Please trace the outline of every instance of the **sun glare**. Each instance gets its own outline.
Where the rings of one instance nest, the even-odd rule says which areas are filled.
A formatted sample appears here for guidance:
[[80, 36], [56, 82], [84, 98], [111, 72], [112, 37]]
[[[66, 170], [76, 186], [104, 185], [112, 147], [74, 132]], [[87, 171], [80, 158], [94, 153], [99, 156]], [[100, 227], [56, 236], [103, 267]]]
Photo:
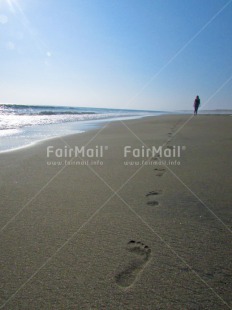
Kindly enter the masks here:
[[17, 0], [5, 0], [5, 1], [7, 4], [10, 10], [14, 13], [15, 13], [16, 9], [18, 6]]

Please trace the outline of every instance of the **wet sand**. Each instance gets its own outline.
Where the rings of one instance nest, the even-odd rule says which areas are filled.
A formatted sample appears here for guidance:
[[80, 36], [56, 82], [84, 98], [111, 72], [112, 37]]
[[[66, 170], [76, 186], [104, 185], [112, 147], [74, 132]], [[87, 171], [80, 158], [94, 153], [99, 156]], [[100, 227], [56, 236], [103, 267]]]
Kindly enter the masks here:
[[[99, 130], [47, 141], [32, 147], [13, 152], [0, 154], [0, 245], [1, 280], [0, 299], [0, 309], [232, 309], [232, 263], [231, 259], [232, 223], [231, 209], [232, 197], [231, 185], [232, 117], [228, 115], [199, 115], [190, 119], [190, 115], [175, 115], [154, 117], [110, 123]], [[85, 146], [85, 150], [92, 149], [93, 157], [75, 158], [68, 164], [69, 158], [52, 153], [47, 157], [47, 146], [53, 151]], [[156, 154], [150, 158], [142, 157], [142, 149], [163, 146], [166, 155], [179, 151], [179, 157], [167, 157]], [[96, 156], [97, 149], [102, 151], [103, 157]], [[124, 146], [128, 146], [125, 159]]]

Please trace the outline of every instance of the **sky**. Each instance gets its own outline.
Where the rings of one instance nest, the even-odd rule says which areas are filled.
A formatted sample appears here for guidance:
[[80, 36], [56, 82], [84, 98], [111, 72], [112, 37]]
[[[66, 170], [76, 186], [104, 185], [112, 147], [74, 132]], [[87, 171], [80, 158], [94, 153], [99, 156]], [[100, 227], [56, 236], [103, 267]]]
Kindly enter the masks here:
[[170, 111], [191, 109], [196, 95], [200, 95], [202, 109], [232, 109], [232, 0], [69, 0], [65, 1], [57, 0], [0, 0], [0, 103], [12, 103], [16, 104], [78, 106], [158, 110]]

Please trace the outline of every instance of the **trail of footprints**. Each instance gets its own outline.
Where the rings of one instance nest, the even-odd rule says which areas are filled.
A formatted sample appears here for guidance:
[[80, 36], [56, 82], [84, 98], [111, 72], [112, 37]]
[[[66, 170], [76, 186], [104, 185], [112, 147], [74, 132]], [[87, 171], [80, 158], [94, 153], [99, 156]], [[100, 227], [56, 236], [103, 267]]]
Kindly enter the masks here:
[[[151, 254], [151, 249], [146, 245], [139, 241], [132, 240], [128, 242], [126, 249], [130, 254], [130, 258], [125, 268], [121, 271], [115, 277], [117, 285], [123, 288], [128, 288], [134, 284], [139, 275], [143, 270], [150, 258]], [[150, 191], [145, 195], [147, 199], [147, 206], [160, 206], [159, 201], [156, 200], [156, 197], [163, 194], [163, 190], [159, 189], [159, 190]], [[156, 177], [162, 177], [166, 172], [165, 168], [160, 167], [154, 169]], [[159, 160], [159, 155], [152, 159]], [[171, 137], [172, 133], [171, 131], [167, 136]], [[172, 146], [168, 146], [169, 148], [173, 148]]]

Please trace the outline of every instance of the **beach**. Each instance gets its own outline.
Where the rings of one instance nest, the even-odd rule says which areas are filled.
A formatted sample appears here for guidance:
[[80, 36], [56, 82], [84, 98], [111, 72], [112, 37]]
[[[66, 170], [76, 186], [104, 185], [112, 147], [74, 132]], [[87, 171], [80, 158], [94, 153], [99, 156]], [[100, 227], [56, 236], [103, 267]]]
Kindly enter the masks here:
[[0, 239], [1, 249], [0, 253], [1, 271], [0, 309], [170, 309], [232, 309], [232, 264], [231, 257], [232, 223], [231, 204], [232, 200], [231, 183], [232, 119], [230, 115], [164, 115], [153, 117], [105, 123], [102, 127], [83, 133], [47, 140], [30, 147], [0, 154], [0, 218], [1, 226]]

